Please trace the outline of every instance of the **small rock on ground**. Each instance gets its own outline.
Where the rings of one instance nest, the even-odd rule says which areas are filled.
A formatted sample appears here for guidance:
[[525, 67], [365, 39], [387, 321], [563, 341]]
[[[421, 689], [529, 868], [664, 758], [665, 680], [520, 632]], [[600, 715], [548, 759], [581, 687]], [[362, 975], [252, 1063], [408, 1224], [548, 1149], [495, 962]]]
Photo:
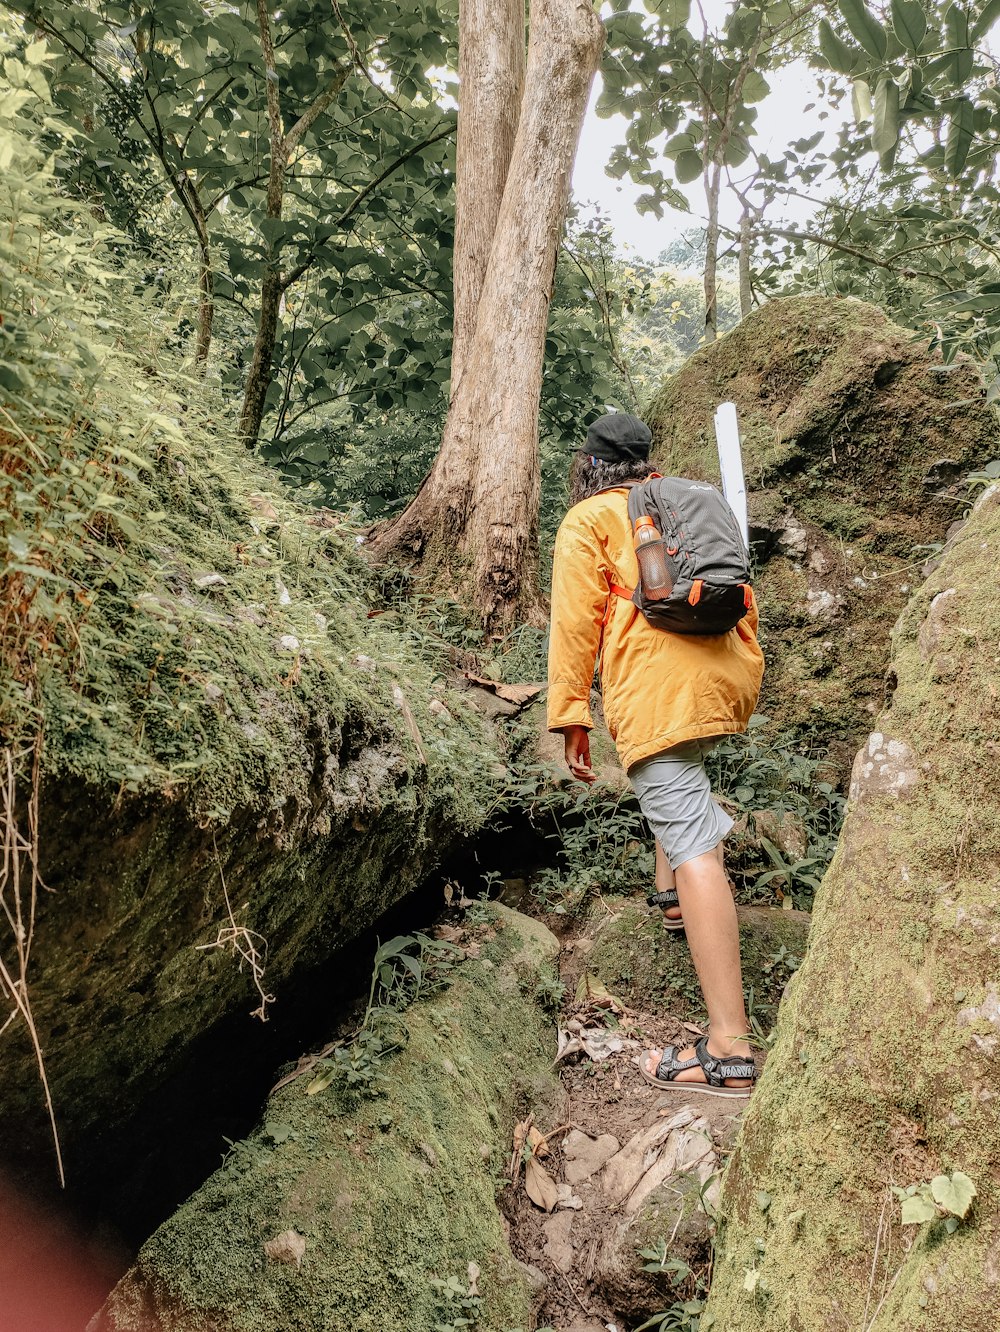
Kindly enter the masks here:
[[564, 1174], [565, 1179], [569, 1184], [574, 1185], [587, 1179], [604, 1165], [620, 1148], [619, 1140], [610, 1134], [603, 1134], [595, 1138], [574, 1129], [563, 1142]]

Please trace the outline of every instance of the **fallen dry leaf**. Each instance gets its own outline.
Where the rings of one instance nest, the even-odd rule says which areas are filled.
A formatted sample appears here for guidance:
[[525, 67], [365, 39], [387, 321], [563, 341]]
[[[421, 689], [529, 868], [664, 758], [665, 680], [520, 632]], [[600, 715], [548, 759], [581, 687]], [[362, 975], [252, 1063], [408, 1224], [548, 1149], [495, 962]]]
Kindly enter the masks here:
[[621, 1013], [625, 1012], [625, 1006], [609, 992], [602, 982], [593, 974], [585, 972], [580, 978], [575, 995], [575, 999], [578, 1004], [585, 1004], [599, 1008], [606, 1008], [616, 1013]]
[[549, 1155], [549, 1147], [547, 1139], [533, 1126], [528, 1129], [527, 1141], [532, 1153], [532, 1157], [539, 1158]]
[[545, 1168], [532, 1156], [525, 1164], [525, 1189], [532, 1202], [546, 1212], [551, 1212], [558, 1201], [558, 1187]]
[[457, 926], [446, 924], [442, 924], [437, 926], [434, 932], [434, 937], [440, 940], [451, 943], [458, 943], [464, 936], [464, 932], [462, 928]]
[[481, 677], [469, 672], [463, 672], [464, 677], [473, 684], [489, 690], [505, 701], [523, 706], [537, 696], [541, 691], [542, 686], [534, 684], [510, 684]]
[[270, 1260], [294, 1267], [299, 1270], [306, 1247], [306, 1238], [293, 1229], [288, 1229], [264, 1243], [265, 1253]]
[[279, 515], [271, 502], [265, 497], [259, 494], [252, 494], [248, 497], [251, 505], [260, 517], [272, 521], [279, 521]]
[[586, 1027], [575, 1033], [560, 1028], [557, 1032], [557, 1054], [554, 1064], [558, 1064], [573, 1054], [581, 1053], [586, 1055], [595, 1062], [600, 1062], [612, 1055], [639, 1048], [639, 1043], [605, 1027]]
[[583, 1052], [583, 1045], [578, 1035], [572, 1034], [568, 1031], [561, 1028], [557, 1032], [557, 1055], [553, 1062], [554, 1066], [575, 1053]]

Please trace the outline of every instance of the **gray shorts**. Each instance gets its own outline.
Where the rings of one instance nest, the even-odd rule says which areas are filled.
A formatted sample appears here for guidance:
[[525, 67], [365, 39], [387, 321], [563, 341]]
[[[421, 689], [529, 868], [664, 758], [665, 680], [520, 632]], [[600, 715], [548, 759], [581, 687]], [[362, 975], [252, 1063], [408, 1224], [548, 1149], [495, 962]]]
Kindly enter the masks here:
[[663, 849], [672, 869], [716, 847], [733, 827], [733, 821], [712, 798], [704, 757], [715, 746], [716, 740], [701, 740], [683, 744], [634, 766], [628, 774], [643, 814]]

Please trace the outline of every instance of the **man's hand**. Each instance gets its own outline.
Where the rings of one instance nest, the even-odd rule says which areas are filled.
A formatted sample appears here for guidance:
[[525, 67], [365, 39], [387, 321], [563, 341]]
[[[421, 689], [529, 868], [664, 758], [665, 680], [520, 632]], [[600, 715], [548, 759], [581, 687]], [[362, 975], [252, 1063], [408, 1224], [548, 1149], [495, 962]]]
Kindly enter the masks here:
[[563, 728], [566, 763], [573, 777], [585, 783], [590, 784], [596, 781], [596, 776], [590, 765], [589, 729], [581, 725], [571, 725]]

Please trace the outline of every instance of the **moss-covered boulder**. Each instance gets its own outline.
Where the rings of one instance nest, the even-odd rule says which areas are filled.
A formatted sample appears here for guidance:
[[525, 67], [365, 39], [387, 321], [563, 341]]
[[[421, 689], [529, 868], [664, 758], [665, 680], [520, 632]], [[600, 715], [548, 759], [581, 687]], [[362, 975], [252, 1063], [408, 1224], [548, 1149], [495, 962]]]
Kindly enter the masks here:
[[[689, 1021], [704, 1018], [703, 1001], [691, 955], [683, 935], [665, 931], [658, 913], [635, 899], [606, 898], [584, 937], [587, 948], [576, 947], [576, 962], [563, 967], [569, 981], [575, 981], [574, 967], [597, 976], [613, 993], [630, 1007], [668, 1013]], [[752, 996], [752, 1011], [769, 1029], [785, 986], [804, 953], [811, 918], [808, 913], [757, 906], [738, 907], [745, 990]]]
[[489, 925], [446, 989], [406, 1010], [407, 1047], [381, 1067], [380, 1095], [348, 1108], [336, 1085], [312, 1095], [307, 1075], [274, 1094], [258, 1129], [150, 1240], [90, 1327], [90, 1332], [309, 1332], [323, 1328], [350, 1328], [353, 1332], [424, 1331], [468, 1317], [484, 1332], [503, 1332], [530, 1324], [531, 1293], [515, 1266], [495, 1198], [507, 1177], [514, 1110], [546, 1105], [557, 1089], [551, 1069], [555, 1033], [536, 1000], [536, 989], [559, 952], [555, 938], [536, 921], [493, 906]]
[[963, 511], [961, 477], [1000, 452], [996, 422], [972, 364], [943, 365], [911, 332], [891, 324], [879, 310], [854, 299], [797, 297], [771, 301], [714, 344], [698, 352], [662, 389], [649, 408], [655, 455], [665, 471], [719, 481], [713, 417], [718, 402], [733, 401], [739, 411], [751, 530], [762, 610], [762, 639], [768, 663], [760, 709], [782, 726], [814, 731], [834, 748], [844, 778], [855, 748], [883, 702], [890, 629], [919, 576], [921, 561]]
[[[995, 1062], [1000, 1039], [997, 951], [1000, 941], [1000, 670], [997, 653], [997, 562], [1000, 555], [1000, 489], [983, 497], [966, 526], [907, 608], [893, 635], [894, 695], [855, 761], [849, 809], [837, 855], [818, 895], [808, 953], [780, 1012], [777, 1042], [749, 1108], [724, 1187], [724, 1234], [715, 1265], [709, 1312], [726, 1332], [818, 1332], [851, 1326], [875, 1332], [966, 1332], [995, 1326], [1000, 1270], [1000, 1115]], [[903, 1225], [898, 1190], [946, 1180], [957, 1171], [971, 1178], [978, 1195], [961, 1221], [931, 1204], [931, 1220]]]
[[[408, 623], [369, 617], [365, 578], [352, 535], [320, 513], [283, 498], [273, 477], [229, 443], [208, 435], [191, 406], [187, 437], [169, 431], [152, 446], [133, 445], [128, 477], [110, 467], [115, 526], [83, 532], [52, 573], [76, 589], [75, 652], [47, 650], [28, 680], [40, 700], [39, 715], [6, 713], [12, 767], [27, 753], [12, 814], [27, 842], [34, 828], [39, 874], [25, 977], [71, 1183], [113, 1166], [115, 1138], [215, 1033], [254, 1044], [252, 1010], [265, 1016], [297, 980], [336, 955], [422, 882], [455, 844], [476, 829], [503, 776], [494, 730], [445, 679], [441, 661], [413, 640]], [[0, 1090], [6, 1159], [36, 1175], [53, 1175], [52, 1142], [27, 1025], [14, 1021], [0, 1035], [5, 1074]], [[10, 617], [0, 649], [0, 702], [20, 687], [17, 622]], [[20, 910], [29, 919], [31, 854], [22, 852]], [[0, 954], [16, 976], [18, 949], [8, 930]], [[19, 574], [0, 566], [0, 583], [12, 590]], [[55, 639], [65, 625], [40, 627]], [[40, 759], [32, 776], [32, 744]]]

